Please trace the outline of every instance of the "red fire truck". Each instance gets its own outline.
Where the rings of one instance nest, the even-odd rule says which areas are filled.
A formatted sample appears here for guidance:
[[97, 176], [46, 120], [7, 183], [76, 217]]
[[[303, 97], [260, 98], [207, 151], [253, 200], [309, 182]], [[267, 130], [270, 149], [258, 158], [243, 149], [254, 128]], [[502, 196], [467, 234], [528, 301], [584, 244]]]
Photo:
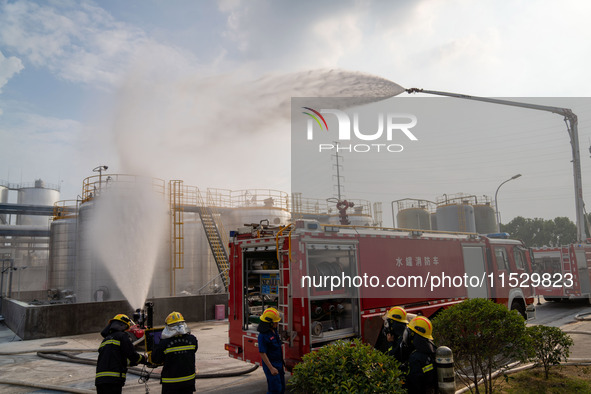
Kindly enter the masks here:
[[532, 248], [534, 259], [534, 271], [540, 275], [536, 279], [536, 294], [541, 295], [548, 301], [563, 301], [571, 299], [586, 299], [591, 302], [591, 244], [570, 244], [565, 246], [549, 248], [548, 247], [538, 248]]
[[[285, 340], [284, 354], [287, 367], [291, 368], [307, 353], [323, 345], [339, 339], [361, 337], [365, 342], [376, 345], [383, 323], [381, 316], [393, 305], [404, 306], [408, 312], [431, 317], [439, 311], [468, 298], [490, 298], [524, 314], [534, 313], [534, 289], [523, 278], [531, 274], [531, 260], [528, 252], [521, 241], [488, 237], [472, 234], [323, 225], [313, 220], [300, 220], [282, 229], [258, 224], [242, 228], [233, 234], [230, 246], [229, 342], [225, 346], [231, 357], [254, 363], [260, 363], [257, 341], [259, 316], [266, 307], [276, 307], [284, 315], [279, 328]], [[509, 286], [509, 277], [519, 277], [521, 282]]]

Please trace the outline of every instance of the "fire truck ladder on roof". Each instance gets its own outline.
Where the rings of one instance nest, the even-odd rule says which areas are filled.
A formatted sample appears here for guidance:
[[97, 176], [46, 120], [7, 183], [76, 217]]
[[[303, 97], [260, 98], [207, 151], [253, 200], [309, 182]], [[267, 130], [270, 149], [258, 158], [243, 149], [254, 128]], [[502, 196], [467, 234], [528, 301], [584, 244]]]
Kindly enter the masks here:
[[[293, 346], [293, 341], [295, 338], [296, 333], [293, 329], [293, 324], [292, 303], [290, 266], [291, 262], [291, 233], [295, 228], [291, 223], [277, 232], [276, 237], [276, 246], [279, 272], [278, 299], [278, 309], [283, 318], [279, 323], [280, 330], [288, 335], [290, 346]], [[283, 232], [289, 229], [287, 236], [287, 250], [283, 247], [285, 243], [280, 241]]]
[[219, 229], [220, 225], [216, 222], [215, 217], [217, 216], [212, 207], [206, 205], [199, 191], [197, 189], [197, 200], [198, 212], [209, 244], [224, 285], [226, 292], [229, 287], [229, 266], [228, 255], [221, 235]]

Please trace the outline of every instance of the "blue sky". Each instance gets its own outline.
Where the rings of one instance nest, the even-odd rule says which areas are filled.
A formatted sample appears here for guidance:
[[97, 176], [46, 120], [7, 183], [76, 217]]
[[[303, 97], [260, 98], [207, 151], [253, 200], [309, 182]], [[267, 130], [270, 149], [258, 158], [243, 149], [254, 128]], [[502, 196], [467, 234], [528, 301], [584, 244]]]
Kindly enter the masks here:
[[[468, 0], [366, 1], [149, 1], [0, 1], [0, 164], [0, 180], [18, 183], [40, 178], [49, 183], [62, 185], [62, 199], [76, 199], [83, 181], [97, 165], [108, 165], [111, 173], [144, 173], [167, 180], [182, 179], [189, 185], [234, 189], [265, 188], [289, 191], [289, 97], [330, 93], [327, 88], [320, 92], [295, 74], [309, 70], [338, 69], [380, 76], [404, 86], [496, 97], [591, 97], [588, 17], [591, 13], [591, 3], [580, 1], [472, 1]], [[558, 127], [537, 138], [534, 130], [511, 137], [511, 155], [520, 155], [520, 145], [531, 155], [544, 151], [548, 159], [528, 173], [528, 159], [515, 163], [484, 155], [488, 148], [470, 134], [465, 150], [472, 152], [463, 161], [479, 160], [496, 170], [483, 175], [481, 182], [463, 183], [456, 157], [442, 156], [438, 163], [449, 163], [456, 176], [438, 185], [418, 180], [411, 185], [400, 185], [396, 196], [380, 196], [388, 212], [388, 201], [406, 197], [433, 199], [444, 193], [493, 194], [499, 183], [519, 172], [524, 176], [503, 187], [503, 220], [519, 215], [535, 217], [575, 216], [567, 133]], [[584, 194], [591, 197], [591, 163], [587, 149], [591, 138], [591, 107], [581, 101], [579, 108]], [[367, 199], [367, 185], [348, 184], [349, 197]]]

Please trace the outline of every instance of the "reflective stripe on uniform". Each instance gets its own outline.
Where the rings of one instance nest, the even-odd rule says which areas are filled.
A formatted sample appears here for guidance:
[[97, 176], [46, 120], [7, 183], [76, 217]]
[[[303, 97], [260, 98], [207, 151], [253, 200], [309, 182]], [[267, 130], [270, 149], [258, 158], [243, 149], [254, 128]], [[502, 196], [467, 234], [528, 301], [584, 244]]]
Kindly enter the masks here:
[[110, 339], [110, 340], [103, 341], [99, 347], [100, 348], [104, 347], [103, 346], [111, 344], [112, 345], [120, 346], [120, 341], [114, 339]]
[[115, 372], [105, 371], [107, 372], [102, 372], [96, 373], [96, 378], [105, 377], [115, 377], [126, 378], [126, 373]]
[[187, 381], [195, 379], [196, 375], [194, 374], [188, 376], [175, 378], [161, 378], [163, 384], [164, 383], [175, 383]]
[[194, 350], [196, 349], [195, 345], [188, 345], [184, 346], [172, 347], [166, 349], [163, 354], [167, 354], [173, 352], [190, 350]]
[[430, 371], [434, 369], [432, 368], [434, 368], [432, 363], [430, 364], [429, 364], [422, 368], [423, 373], [429, 372]]

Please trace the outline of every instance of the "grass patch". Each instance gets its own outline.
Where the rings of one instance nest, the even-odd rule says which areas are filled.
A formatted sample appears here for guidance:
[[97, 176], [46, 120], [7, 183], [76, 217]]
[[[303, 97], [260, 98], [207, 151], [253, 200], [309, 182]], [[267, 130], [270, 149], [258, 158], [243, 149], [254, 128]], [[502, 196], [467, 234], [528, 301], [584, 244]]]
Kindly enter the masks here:
[[591, 366], [556, 366], [551, 369], [547, 380], [545, 379], [543, 368], [537, 368], [524, 371], [516, 374], [510, 375], [506, 378], [502, 377], [497, 379], [495, 383], [496, 388], [495, 392], [509, 394], [537, 394], [541, 393], [564, 394], [570, 394], [574, 393], [583, 394], [591, 394]]

